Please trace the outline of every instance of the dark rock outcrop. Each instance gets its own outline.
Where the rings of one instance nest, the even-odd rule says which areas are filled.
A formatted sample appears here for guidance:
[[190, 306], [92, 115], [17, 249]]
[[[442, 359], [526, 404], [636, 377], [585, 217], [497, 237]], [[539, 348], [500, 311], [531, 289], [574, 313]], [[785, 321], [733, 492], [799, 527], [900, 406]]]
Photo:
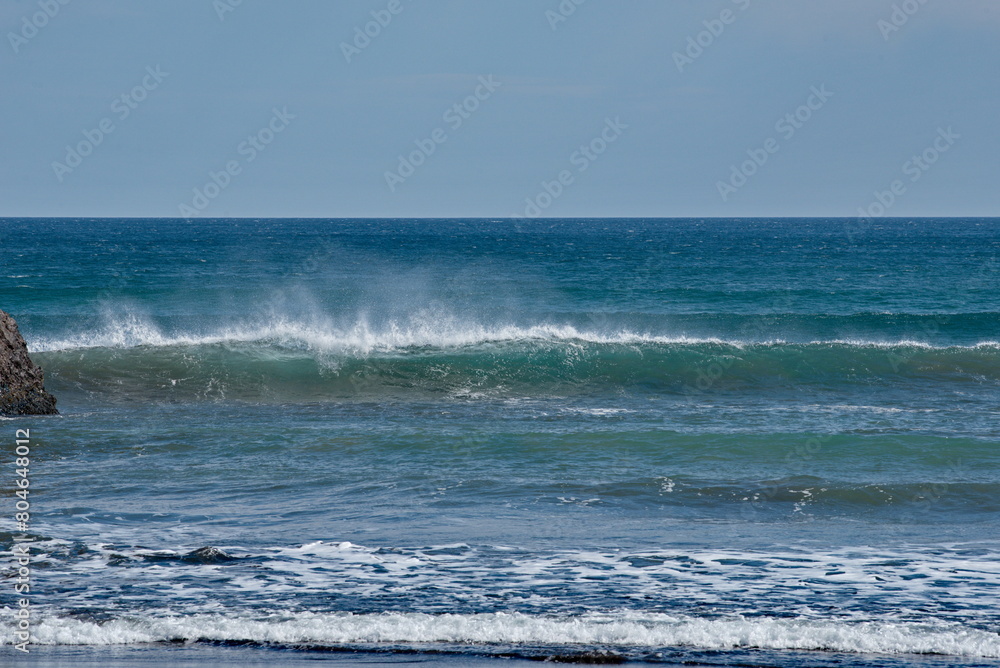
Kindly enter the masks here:
[[29, 357], [27, 347], [14, 319], [5, 312], [0, 311], [0, 415], [45, 415], [56, 414], [56, 399], [43, 388], [43, 372]]

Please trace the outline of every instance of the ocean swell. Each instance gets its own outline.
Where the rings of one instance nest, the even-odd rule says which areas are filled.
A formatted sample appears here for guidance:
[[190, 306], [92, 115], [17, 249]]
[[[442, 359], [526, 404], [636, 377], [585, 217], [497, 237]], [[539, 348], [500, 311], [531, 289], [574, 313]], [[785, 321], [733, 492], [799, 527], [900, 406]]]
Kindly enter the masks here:
[[167, 331], [134, 316], [98, 331], [35, 339], [34, 353], [56, 388], [146, 397], [161, 395], [174, 398], [223, 397], [246, 399], [330, 399], [395, 394], [437, 396], [475, 392], [498, 396], [605, 392], [627, 390], [685, 395], [716, 390], [792, 385], [890, 383], [931, 379], [942, 382], [979, 384], [1000, 382], [1000, 341], [984, 340], [971, 345], [932, 345], [923, 341], [862, 339], [800, 340], [675, 336], [653, 332], [589, 329], [554, 322], [529, 325], [460, 323], [452, 319], [426, 319], [372, 326], [362, 318], [347, 327], [287, 320], [202, 331]]

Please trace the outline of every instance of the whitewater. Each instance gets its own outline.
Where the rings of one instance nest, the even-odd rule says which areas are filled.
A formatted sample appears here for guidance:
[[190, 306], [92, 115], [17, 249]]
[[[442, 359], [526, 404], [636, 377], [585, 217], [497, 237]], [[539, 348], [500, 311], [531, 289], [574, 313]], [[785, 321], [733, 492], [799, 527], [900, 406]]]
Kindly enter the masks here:
[[[861, 237], [843, 220], [553, 220], [514, 224], [478, 220], [101, 220], [7, 219], [0, 221], [0, 307], [14, 315], [59, 404], [59, 417], [3, 419], [2, 430], [31, 429], [32, 647], [40, 661], [104, 660], [233, 662], [426, 658], [481, 662], [587, 657], [676, 665], [1000, 666], [1000, 434], [995, 415], [1000, 402], [1000, 220], [879, 220]], [[13, 511], [0, 515], [0, 556], [5, 582], [15, 576]], [[8, 599], [0, 615], [0, 652], [11, 650], [14, 608]]]

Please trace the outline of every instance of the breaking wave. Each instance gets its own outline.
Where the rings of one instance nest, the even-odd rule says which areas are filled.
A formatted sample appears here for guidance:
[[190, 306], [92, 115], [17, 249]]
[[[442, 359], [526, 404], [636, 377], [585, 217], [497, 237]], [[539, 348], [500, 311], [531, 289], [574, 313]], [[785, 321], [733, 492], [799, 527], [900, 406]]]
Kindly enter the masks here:
[[422, 393], [430, 395], [481, 392], [503, 395], [629, 390], [690, 394], [705, 390], [810, 383], [867, 383], [880, 380], [916, 379], [972, 383], [1000, 381], [1000, 341], [986, 340], [970, 345], [941, 346], [913, 340], [832, 339], [828, 340], [736, 339], [668, 335], [624, 329], [608, 330], [550, 323], [528, 325], [463, 323], [451, 318], [429, 316], [374, 326], [362, 319], [347, 326], [280, 319], [262, 324], [235, 326], [208, 331], [165, 331], [151, 322], [133, 316], [96, 330], [67, 336], [34, 339], [33, 350], [57, 389], [139, 395], [142, 399], [166, 393], [172, 398], [215, 396], [246, 399], [314, 399]]
[[[136, 615], [100, 622], [62, 617], [43, 617], [34, 628], [34, 642], [45, 645], [116, 645], [169, 642], [234, 642], [299, 648], [337, 646], [404, 645], [408, 646], [437, 645], [522, 646], [563, 650], [601, 648], [615, 649], [660, 648], [807, 650], [891, 654], [929, 654], [989, 658], [1000, 657], [1000, 636], [993, 632], [956, 625], [879, 622], [854, 622], [740, 617], [711, 619], [652, 613], [593, 613], [575, 616], [547, 616], [512, 613], [456, 614], [395, 613], [367, 614], [290, 612], [269, 615], [235, 616], [218, 614], [178, 615]], [[9, 622], [3, 638], [13, 636]]]

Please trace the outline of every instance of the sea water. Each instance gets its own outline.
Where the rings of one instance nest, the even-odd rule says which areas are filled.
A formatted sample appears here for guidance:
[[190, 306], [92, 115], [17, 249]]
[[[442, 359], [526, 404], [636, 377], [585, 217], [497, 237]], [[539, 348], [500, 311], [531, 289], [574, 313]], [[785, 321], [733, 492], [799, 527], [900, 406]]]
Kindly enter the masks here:
[[[1000, 220], [535, 220], [5, 220], [0, 221], [0, 307], [15, 316], [62, 415], [0, 420], [7, 465], [0, 543], [6, 583], [15, 577], [14, 430], [31, 432], [32, 648], [187, 643], [279, 650], [429, 651], [471, 656], [545, 657], [604, 651], [633, 660], [731, 665], [1000, 665]], [[11, 657], [17, 597], [8, 583], [0, 630], [1, 651]]]

